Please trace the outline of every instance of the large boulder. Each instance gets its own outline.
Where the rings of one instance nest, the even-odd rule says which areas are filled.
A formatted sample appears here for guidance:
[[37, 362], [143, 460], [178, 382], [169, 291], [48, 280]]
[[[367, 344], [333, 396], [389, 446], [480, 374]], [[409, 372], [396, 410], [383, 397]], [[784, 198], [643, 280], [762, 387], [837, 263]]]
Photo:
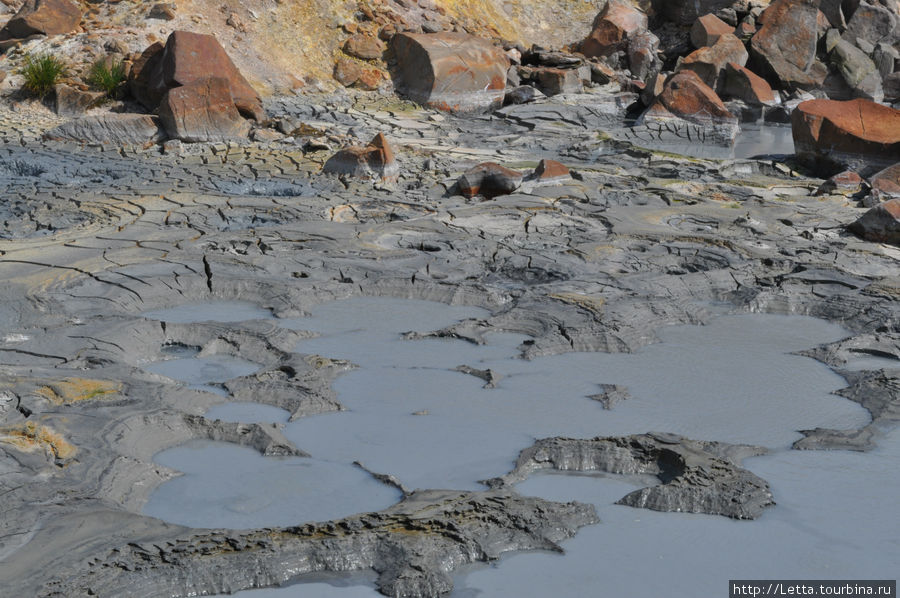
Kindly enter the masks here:
[[881, 243], [889, 243], [895, 245], [900, 245], [900, 199], [891, 199], [870, 209], [861, 217], [847, 227], [848, 231], [866, 240]]
[[815, 58], [818, 39], [818, 0], [774, 0], [761, 16], [764, 25], [752, 38], [750, 44], [751, 52], [754, 58], [764, 70], [759, 71], [786, 89], [810, 89], [820, 87], [828, 73], [827, 67]]
[[603, 9], [596, 17], [593, 23], [591, 32], [581, 44], [581, 51], [587, 58], [605, 57], [625, 49], [630, 38], [647, 29], [648, 23], [648, 17], [626, 0], [609, 0]]
[[95, 115], [69, 121], [52, 129], [45, 134], [45, 139], [120, 146], [143, 146], [155, 144], [166, 139], [166, 135], [157, 116], [138, 114], [110, 114]]
[[791, 113], [792, 131], [796, 154], [815, 166], [819, 171], [836, 170], [847, 166], [863, 174], [869, 174], [900, 161], [900, 111], [863, 99], [841, 101], [820, 99], [803, 102]]
[[363, 147], [354, 146], [340, 150], [328, 159], [323, 168], [323, 172], [333, 174], [346, 175], [366, 180], [373, 180], [396, 181], [399, 175], [399, 166], [396, 161], [393, 151], [383, 133], [378, 133], [367, 146]]
[[485, 111], [502, 106], [507, 75], [510, 64], [509, 60], [502, 50], [484, 39], [461, 33], [440, 32], [428, 34], [401, 33], [393, 36], [390, 47], [395, 63], [392, 73], [395, 88], [401, 95], [427, 106], [451, 112], [470, 112]]
[[251, 125], [240, 114], [232, 97], [229, 80], [222, 77], [207, 77], [169, 90], [159, 105], [159, 116], [166, 131], [170, 137], [188, 142], [213, 142], [247, 139]]
[[679, 70], [690, 70], [694, 72], [710, 87], [714, 90], [719, 90], [725, 73], [727, 63], [735, 63], [741, 66], [745, 66], [749, 57], [748, 53], [744, 45], [735, 35], [729, 33], [720, 36], [713, 46], [700, 48], [687, 56], [679, 65]]
[[835, 67], [851, 90], [854, 96], [868, 99], [878, 102], [884, 100], [884, 94], [881, 75], [872, 59], [864, 52], [852, 44], [842, 39], [836, 45], [830, 55], [830, 62]]
[[23, 39], [35, 34], [56, 35], [72, 32], [80, 23], [82, 16], [82, 11], [80, 6], [67, 0], [26, 0], [19, 10], [7, 23], [0, 32], [0, 39]]
[[226, 80], [236, 107], [246, 117], [261, 121], [265, 119], [265, 113], [259, 96], [233, 63], [214, 36], [176, 30], [169, 36], [164, 47], [157, 43], [149, 46], [132, 68], [130, 86], [134, 97], [149, 110], [155, 110], [169, 90], [214, 76]]
[[627, 48], [628, 67], [634, 78], [640, 81], [645, 81], [662, 69], [662, 62], [658, 55], [660, 41], [656, 35], [649, 31], [642, 31], [630, 37]]
[[896, 42], [900, 33], [898, 29], [898, 15], [883, 6], [863, 1], [858, 6], [847, 24], [847, 28], [842, 38], [854, 44], [861, 39], [873, 45], [883, 42], [890, 44]]
[[645, 126], [655, 126], [666, 130], [674, 136], [721, 145], [731, 145], [740, 131], [737, 117], [730, 113], [713, 89], [706, 85], [697, 74], [689, 70], [677, 72], [668, 79], [662, 92], [640, 118], [638, 124]]

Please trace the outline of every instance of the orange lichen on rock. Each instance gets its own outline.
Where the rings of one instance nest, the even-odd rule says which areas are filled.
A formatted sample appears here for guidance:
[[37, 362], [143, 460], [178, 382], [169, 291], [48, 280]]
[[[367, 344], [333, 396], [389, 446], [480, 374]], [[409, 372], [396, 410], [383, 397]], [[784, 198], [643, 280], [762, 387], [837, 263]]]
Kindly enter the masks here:
[[47, 426], [32, 421], [28, 421], [19, 425], [0, 429], [0, 443], [8, 444], [23, 452], [29, 452], [43, 451], [48, 459], [52, 459], [57, 465], [64, 465], [73, 458], [77, 451], [76, 447], [71, 444], [59, 433]]
[[117, 382], [78, 378], [68, 378], [44, 386], [34, 391], [40, 396], [46, 398], [56, 405], [67, 405], [83, 401], [95, 399], [110, 399], [119, 395], [122, 390], [122, 384]]

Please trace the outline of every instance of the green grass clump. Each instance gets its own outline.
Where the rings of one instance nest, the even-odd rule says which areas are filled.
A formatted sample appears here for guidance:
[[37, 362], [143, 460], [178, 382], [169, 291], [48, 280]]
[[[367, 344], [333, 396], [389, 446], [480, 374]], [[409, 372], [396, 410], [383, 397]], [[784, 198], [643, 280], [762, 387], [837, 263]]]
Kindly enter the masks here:
[[88, 77], [88, 83], [96, 89], [103, 92], [111, 99], [117, 99], [121, 94], [125, 77], [125, 68], [122, 61], [116, 60], [109, 62], [105, 59], [101, 58], [92, 64]]
[[24, 63], [18, 72], [25, 77], [24, 89], [33, 95], [42, 98], [50, 92], [66, 72], [66, 65], [62, 60], [50, 54], [44, 54], [38, 55], [30, 54], [25, 57]]

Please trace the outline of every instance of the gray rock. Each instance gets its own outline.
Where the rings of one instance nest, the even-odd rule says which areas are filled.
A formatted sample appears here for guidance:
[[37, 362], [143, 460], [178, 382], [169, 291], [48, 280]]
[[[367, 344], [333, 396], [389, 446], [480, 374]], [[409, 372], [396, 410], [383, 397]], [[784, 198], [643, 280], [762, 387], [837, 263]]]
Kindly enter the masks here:
[[830, 55], [832, 65], [836, 68], [850, 88], [854, 90], [854, 95], [879, 102], [885, 98], [882, 86], [882, 77], [875, 64], [863, 51], [846, 41], [842, 40], [835, 47]]
[[851, 17], [843, 34], [843, 39], [853, 42], [859, 38], [865, 40], [874, 45], [883, 42], [892, 44], [898, 39], [898, 16], [883, 6], [863, 0]]
[[514, 469], [503, 477], [486, 481], [494, 488], [501, 488], [525, 479], [535, 471], [548, 468], [564, 471], [593, 471], [627, 475], [644, 474], [657, 475], [662, 484], [631, 492], [616, 503], [654, 510], [722, 515], [737, 519], [754, 519], [760, 516], [765, 508], [775, 504], [766, 481], [736, 465], [745, 457], [763, 454], [767, 451], [761, 448], [691, 440], [675, 435], [650, 433], [643, 435], [586, 439], [556, 438], [542, 439], [520, 453]]
[[130, 114], [102, 114], [104, 115], [88, 116], [62, 124], [46, 133], [46, 138], [54, 140], [66, 140], [87, 143], [95, 143], [122, 146], [141, 146], [158, 143], [166, 139], [166, 134], [162, 127], [158, 117], [150, 115]]

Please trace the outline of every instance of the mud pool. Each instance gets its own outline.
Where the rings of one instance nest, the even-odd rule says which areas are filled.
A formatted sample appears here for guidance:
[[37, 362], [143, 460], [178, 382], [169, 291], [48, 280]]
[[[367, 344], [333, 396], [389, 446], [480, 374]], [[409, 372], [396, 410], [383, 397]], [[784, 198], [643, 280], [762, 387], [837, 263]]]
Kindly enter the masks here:
[[[584, 595], [585, 587], [602, 587], [617, 596], [635, 593], [634, 562], [652, 562], [653, 574], [639, 576], [640, 595], [696, 596], [720, 594], [729, 578], [792, 577], [884, 577], [900, 547], [900, 523], [900, 509], [888, 497], [900, 491], [897, 479], [883, 478], [900, 457], [900, 434], [891, 431], [873, 453], [789, 450], [802, 428], [859, 428], [871, 419], [857, 404], [832, 394], [846, 382], [818, 361], [792, 353], [847, 336], [843, 328], [814, 318], [752, 314], [717, 316], [707, 325], [662, 328], [658, 341], [632, 354], [573, 353], [527, 361], [518, 358], [524, 335], [493, 334], [483, 346], [452, 339], [403, 340], [404, 331], [430, 332], [464, 319], [488, 316], [485, 310], [409, 300], [360, 298], [314, 306], [310, 317], [278, 321], [279, 326], [316, 332], [318, 337], [301, 341], [296, 351], [349, 360], [360, 367], [339, 377], [334, 388], [347, 411], [310, 417], [286, 424], [285, 435], [313, 458], [264, 458], [249, 449], [208, 442], [190, 444], [160, 453], [155, 461], [186, 474], [158, 488], [143, 513], [196, 527], [263, 527], [329, 519], [386, 507], [400, 498], [399, 491], [377, 481], [352, 463], [359, 460], [371, 471], [393, 475], [408, 488], [481, 489], [480, 480], [507, 472], [519, 451], [541, 436], [586, 437], [664, 431], [695, 438], [766, 446], [772, 453], [745, 461], [744, 466], [769, 481], [777, 504], [755, 522], [740, 522], [713, 516], [655, 512], [612, 504], [633, 489], [656, 481], [597, 474], [538, 474], [516, 486], [523, 495], [596, 504], [602, 523], [585, 529], [565, 544], [566, 556], [541, 552], [509, 556], [490, 568], [474, 567], [457, 574], [454, 596]], [[238, 594], [250, 598], [302, 596], [379, 596], [363, 575]], [[266, 314], [246, 304], [210, 305], [198, 311], [181, 308], [158, 313], [157, 317], [190, 322], [193, 313], [231, 323]], [[228, 403], [211, 409], [206, 417], [248, 422], [286, 422], [284, 410], [248, 403]], [[606, 409], [592, 398], [605, 383], [625, 388], [629, 396]], [[492, 389], [479, 377], [456, 370], [461, 366], [492, 371], [499, 380]], [[856, 368], [879, 367], [886, 359], [857, 359]], [[188, 382], [211, 382], [180, 374]]]

